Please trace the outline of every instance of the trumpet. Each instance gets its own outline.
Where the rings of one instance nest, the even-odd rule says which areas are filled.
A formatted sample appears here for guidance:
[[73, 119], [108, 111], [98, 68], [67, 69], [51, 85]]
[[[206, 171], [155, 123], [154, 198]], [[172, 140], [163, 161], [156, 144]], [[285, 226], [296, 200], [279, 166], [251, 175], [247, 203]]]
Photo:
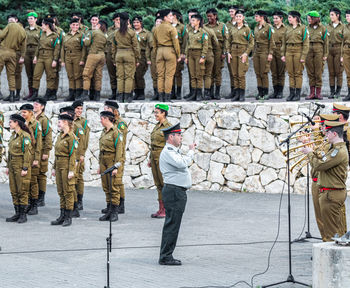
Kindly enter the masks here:
[[309, 132], [305, 133], [294, 136], [289, 139], [298, 139], [304, 136], [308, 137], [309, 136], [320, 136], [317, 134], [321, 134], [321, 131], [319, 130], [315, 130], [317, 131]]
[[[308, 121], [290, 121], [289, 123], [291, 127], [295, 125], [301, 125], [309, 123]], [[322, 120], [313, 120], [313, 122], [318, 123], [322, 122], [320, 121]]]
[[[318, 143], [322, 142], [325, 140], [323, 139], [320, 139], [313, 141], [299, 145], [296, 146], [289, 149], [290, 152], [294, 151], [300, 148], [304, 148], [303, 147]], [[286, 151], [282, 151], [283, 155], [286, 156], [288, 150], [284, 150]]]

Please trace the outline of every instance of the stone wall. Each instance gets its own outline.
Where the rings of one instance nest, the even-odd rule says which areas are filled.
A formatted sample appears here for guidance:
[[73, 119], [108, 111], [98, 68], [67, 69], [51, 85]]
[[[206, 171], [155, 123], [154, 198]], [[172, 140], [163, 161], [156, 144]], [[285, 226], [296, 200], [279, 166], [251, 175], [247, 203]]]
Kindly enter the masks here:
[[[315, 108], [311, 103], [214, 103], [178, 103], [171, 104], [168, 118], [170, 122], [176, 124], [179, 120], [184, 131], [183, 151], [187, 152], [188, 144], [197, 143], [197, 151], [190, 169], [193, 180], [193, 189], [206, 190], [211, 190], [271, 193], [280, 193], [284, 186], [286, 174], [286, 165], [285, 158], [280, 150], [279, 143], [290, 131], [289, 121], [301, 120], [300, 112], [310, 113], [309, 111]], [[127, 157], [124, 178], [125, 185], [129, 188], [153, 188], [153, 181], [151, 171], [147, 166], [150, 142], [150, 134], [156, 122], [153, 113], [154, 103], [131, 103], [121, 105], [120, 111], [129, 126], [129, 133], [127, 137]], [[103, 108], [103, 103], [86, 102], [84, 113], [88, 119], [91, 129], [89, 146], [86, 156], [86, 169], [84, 177], [87, 185], [100, 186], [100, 178], [97, 174], [99, 149], [98, 141], [102, 128], [99, 119], [99, 113]], [[292, 174], [291, 180], [293, 193], [304, 193], [306, 185], [306, 167], [301, 172]], [[48, 102], [46, 113], [51, 120], [54, 131], [54, 142], [57, 134], [57, 119], [59, 108], [68, 104]], [[1, 109], [5, 114], [5, 127], [8, 127], [8, 116], [18, 109], [21, 104], [3, 104]], [[7, 178], [3, 168], [0, 172], [0, 182], [6, 182]], [[322, 112], [331, 112], [331, 103], [327, 103]], [[50, 164], [48, 184], [53, 183]], [[9, 140], [10, 132], [5, 130], [4, 139]], [[53, 152], [51, 152], [49, 163], [53, 163]], [[6, 166], [5, 158], [1, 165]]]

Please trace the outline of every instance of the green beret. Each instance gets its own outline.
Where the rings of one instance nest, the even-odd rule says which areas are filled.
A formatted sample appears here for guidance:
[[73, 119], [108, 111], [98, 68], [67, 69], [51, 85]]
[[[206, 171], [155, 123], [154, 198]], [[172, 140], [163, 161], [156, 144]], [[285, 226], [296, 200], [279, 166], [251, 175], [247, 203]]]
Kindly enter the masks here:
[[319, 12], [315, 11], [310, 11], [310, 13], [309, 11], [307, 15], [311, 17], [315, 17], [319, 18], [320, 16]]
[[27, 17], [31, 17], [31, 16], [35, 18], [38, 18], [38, 14], [34, 12], [31, 12], [27, 14]]
[[166, 110], [164, 111], [169, 111], [169, 106], [165, 104], [156, 104], [155, 107], [157, 109]]

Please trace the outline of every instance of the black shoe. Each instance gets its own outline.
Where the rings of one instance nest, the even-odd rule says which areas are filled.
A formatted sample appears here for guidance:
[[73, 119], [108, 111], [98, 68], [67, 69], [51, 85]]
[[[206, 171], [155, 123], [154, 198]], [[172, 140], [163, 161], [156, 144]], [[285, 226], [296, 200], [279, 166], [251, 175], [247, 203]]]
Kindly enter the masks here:
[[124, 214], [125, 212], [125, 200], [124, 198], [120, 198], [120, 205], [118, 207], [118, 214]]
[[117, 95], [116, 99], [118, 103], [123, 103], [123, 99], [124, 101], [123, 97], [123, 93], [117, 93]]
[[117, 89], [112, 89], [112, 93], [111, 97], [108, 98], [108, 100], [116, 100], [117, 96]]
[[293, 101], [293, 100], [295, 96], [295, 88], [290, 88], [290, 95], [287, 97], [286, 101]]
[[334, 99], [335, 95], [335, 86], [330, 86], [330, 93], [328, 97], [330, 99]]
[[16, 94], [14, 98], [14, 101], [19, 101], [20, 99], [20, 97], [21, 89], [16, 89]]
[[88, 95], [88, 99], [85, 100], [91, 100], [91, 102], [94, 98], [95, 94], [95, 89], [90, 89]]
[[132, 98], [132, 93], [125, 93], [124, 95], [124, 99], [125, 101], [123, 102], [128, 103], [132, 103], [133, 99]]
[[57, 90], [55, 89], [51, 89], [47, 99], [47, 101], [56, 101], [57, 99]]
[[112, 212], [112, 205], [110, 204], [108, 204], [108, 209], [105, 214], [106, 215], [101, 216], [99, 219], [99, 221], [108, 221], [110, 216]]
[[45, 192], [40, 190], [39, 191], [39, 197], [37, 203], [38, 207], [42, 207], [45, 206]]
[[171, 93], [170, 100], [174, 99], [175, 100], [176, 99], [175, 86], [173, 86], [172, 89]]
[[63, 100], [68, 101], [74, 101], [75, 99], [75, 94], [76, 90], [69, 88], [69, 93], [68, 97], [67, 97]]
[[162, 92], [160, 93], [159, 94], [159, 101], [161, 102], [165, 102], [165, 94], [166, 93]]
[[245, 90], [243, 89], [239, 89], [239, 100], [240, 102], [244, 102], [245, 100]]
[[61, 225], [64, 221], [65, 213], [65, 209], [62, 209], [61, 207], [60, 211], [60, 215], [56, 220], [52, 221], [51, 220], [51, 225]]
[[269, 88], [262, 88], [263, 92], [263, 96], [264, 100], [269, 100], [269, 96], [268, 93]]
[[213, 84], [210, 88], [210, 95], [211, 99], [215, 99], [214, 94], [214, 86]]
[[159, 99], [159, 94], [157, 88], [154, 88], [154, 94], [152, 98], [151, 97], [151, 101], [158, 101]]
[[72, 210], [67, 210], [66, 208], [65, 213], [64, 220], [62, 224], [63, 227], [70, 226], [72, 223]]
[[9, 96], [4, 99], [4, 101], [8, 101], [12, 103], [14, 102], [15, 96], [15, 91], [10, 91], [10, 92]]
[[172, 94], [165, 93], [164, 96], [164, 102], [171, 102], [172, 96]]
[[194, 101], [196, 99], [197, 89], [193, 88], [192, 88], [191, 92], [192, 94], [188, 95], [190, 96], [184, 99], [187, 101]]
[[215, 92], [214, 99], [219, 100], [221, 99], [220, 92], [220, 90], [221, 86], [216, 86], [215, 88]]
[[143, 89], [139, 89], [139, 93], [137, 97], [137, 100], [145, 100], [145, 90]]
[[22, 224], [23, 223], [27, 222], [27, 219], [25, 211], [26, 206], [24, 205], [19, 205], [19, 210], [20, 216], [17, 222], [18, 223]]
[[203, 93], [201, 88], [197, 88], [196, 97], [196, 101], [202, 101], [203, 99]]
[[334, 97], [336, 98], [340, 98], [342, 96], [340, 94], [342, 86], [341, 88], [341, 86], [337, 86]]
[[94, 101], [98, 101], [96, 102], [100, 101], [100, 91], [95, 91], [94, 97]]
[[240, 89], [237, 88], [236, 90], [236, 87], [233, 91], [233, 93], [231, 95], [231, 100], [232, 102], [237, 101], [239, 100], [240, 94]]
[[234, 86], [231, 86], [231, 90], [230, 94], [224, 97], [226, 99], [232, 99], [235, 95], [235, 91], [236, 93], [235, 89], [236, 90]]
[[176, 100], [181, 100], [182, 99], [181, 95], [181, 91], [182, 87], [181, 86], [177, 86], [176, 89]]
[[348, 88], [348, 94], [344, 99], [343, 97], [343, 101], [350, 101], [350, 85]]
[[295, 91], [295, 95], [292, 101], [299, 101], [300, 100], [301, 92], [301, 88], [296, 88]]
[[278, 99], [282, 99], [283, 97], [283, 92], [284, 86], [277, 86], [278, 89], [276, 97]]
[[8, 218], [6, 218], [6, 222], [17, 222], [17, 220], [18, 220], [20, 216], [20, 212], [19, 205], [14, 205], [15, 213], [16, 214]]
[[79, 218], [80, 216], [79, 209], [78, 211], [78, 206], [77, 202], [74, 202], [74, 207], [72, 212], [71, 215], [72, 218]]
[[[118, 221], [118, 207], [117, 205], [113, 205], [112, 203], [111, 208], [111, 212], [109, 218], [110, 221], [113, 222]], [[170, 97], [172, 96], [169, 93]]]
[[77, 196], [78, 200], [77, 204], [78, 206], [78, 210], [83, 210], [83, 194], [80, 195], [79, 193]]
[[186, 100], [192, 96], [193, 92], [193, 89], [190, 85], [190, 89], [189, 94], [185, 95], [184, 98]]
[[279, 87], [278, 85], [274, 85], [273, 88], [273, 93], [268, 97], [272, 99], [277, 98], [278, 91]]
[[105, 214], [109, 211], [110, 207], [110, 203], [108, 203], [106, 208], [102, 209], [101, 212], [101, 213]]
[[87, 90], [83, 90], [82, 94], [76, 97], [76, 100], [81, 101], [86, 101], [90, 99], [89, 96], [89, 91]]
[[171, 258], [172, 259], [159, 260], [159, 264], [162, 265], [178, 266], [182, 265], [181, 261], [177, 259]]
[[27, 214], [30, 215], [37, 215], [38, 213], [37, 203], [38, 199], [32, 199], [31, 207]]
[[211, 100], [210, 93], [210, 89], [204, 89], [204, 100]]
[[256, 100], [258, 100], [262, 98], [263, 96], [263, 88], [261, 87], [257, 87], [258, 91], [258, 93], [256, 97]]

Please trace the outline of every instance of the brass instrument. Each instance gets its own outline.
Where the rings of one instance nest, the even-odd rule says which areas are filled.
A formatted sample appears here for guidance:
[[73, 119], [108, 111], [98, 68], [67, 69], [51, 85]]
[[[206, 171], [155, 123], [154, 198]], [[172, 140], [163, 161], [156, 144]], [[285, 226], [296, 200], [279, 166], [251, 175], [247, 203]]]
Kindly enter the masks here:
[[[318, 136], [322, 135], [320, 130], [317, 130], [315, 131], [302, 134], [298, 134], [290, 138], [291, 139], [298, 139], [304, 136], [306, 137], [311, 136]], [[318, 135], [319, 134], [321, 135]]]
[[[291, 127], [295, 125], [301, 125], [309, 123], [308, 121], [290, 121], [289, 123]], [[320, 121], [322, 120], [313, 120], [313, 122], [318, 123], [322, 122]]]
[[[323, 137], [322, 139], [320, 139], [306, 143], [293, 147], [289, 149], [290, 152], [294, 151], [300, 148], [304, 148], [303, 147], [318, 143], [319, 143], [324, 141]], [[283, 151], [282, 152], [284, 156], [287, 154], [287, 150]]]

